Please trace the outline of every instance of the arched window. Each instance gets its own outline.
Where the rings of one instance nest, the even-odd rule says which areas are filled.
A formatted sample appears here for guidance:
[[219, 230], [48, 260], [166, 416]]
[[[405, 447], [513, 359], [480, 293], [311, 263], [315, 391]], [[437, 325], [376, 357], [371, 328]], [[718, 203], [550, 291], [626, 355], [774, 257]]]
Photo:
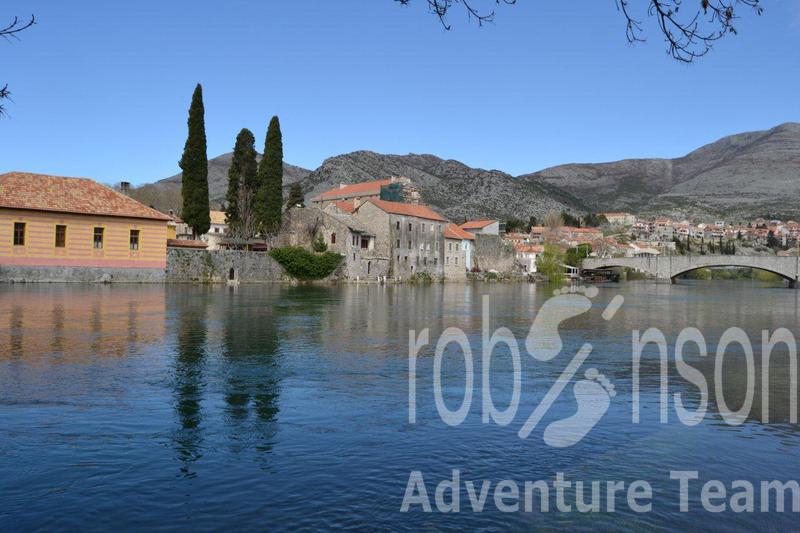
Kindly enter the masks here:
[[235, 270], [234, 268], [230, 268], [229, 273], [229, 279], [230, 281], [234, 281], [235, 279]]
[[336, 242], [336, 234], [335, 232], [331, 234], [330, 240], [331, 244], [335, 244]]

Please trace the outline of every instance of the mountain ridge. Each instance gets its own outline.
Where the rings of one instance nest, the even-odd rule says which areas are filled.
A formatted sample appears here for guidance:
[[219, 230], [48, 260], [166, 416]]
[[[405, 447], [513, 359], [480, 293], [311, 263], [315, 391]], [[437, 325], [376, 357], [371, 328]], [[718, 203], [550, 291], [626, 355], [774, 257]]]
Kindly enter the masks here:
[[[788, 122], [767, 130], [740, 133], [723, 137], [676, 158], [636, 158], [598, 163], [568, 163], [517, 176], [495, 169], [474, 168], [454, 159], [444, 159], [432, 154], [385, 154], [364, 150], [328, 157], [315, 171], [284, 163], [284, 188], [299, 181], [308, 199], [339, 184], [382, 179], [395, 175], [408, 177], [420, 188], [422, 199], [455, 221], [471, 218], [540, 217], [551, 209], [576, 213], [595, 211], [630, 211], [637, 214], [662, 214], [678, 217], [723, 216], [800, 215], [800, 207], [791, 201], [800, 194], [800, 123]], [[231, 154], [227, 153], [209, 160], [209, 188], [212, 205], [218, 207], [224, 200]], [[167, 193], [180, 190], [181, 175], [177, 174], [144, 187]], [[157, 202], [171, 195], [149, 194]]]

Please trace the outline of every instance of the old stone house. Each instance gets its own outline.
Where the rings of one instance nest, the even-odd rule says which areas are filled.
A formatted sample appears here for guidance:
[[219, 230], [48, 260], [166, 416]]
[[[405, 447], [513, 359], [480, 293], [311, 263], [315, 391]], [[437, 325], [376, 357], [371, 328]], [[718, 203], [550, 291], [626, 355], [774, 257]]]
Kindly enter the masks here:
[[351, 215], [340, 211], [332, 205], [325, 209], [311, 208], [292, 208], [285, 213], [282, 228], [279, 234], [279, 239], [275, 244], [279, 246], [285, 245], [311, 247], [314, 240], [320, 236], [330, 251], [344, 256], [341, 274], [348, 279], [377, 279], [386, 275], [389, 268], [389, 256], [381, 251], [376, 244], [376, 235], [364, 224]]
[[444, 233], [445, 241], [445, 278], [448, 280], [461, 280], [466, 279], [466, 274], [471, 268], [472, 247], [475, 237], [470, 233], [462, 229], [457, 224], [449, 224], [445, 229]]
[[356, 208], [353, 214], [354, 218], [372, 232], [376, 239], [375, 250], [380, 257], [389, 257], [389, 277], [407, 278], [417, 274], [424, 273], [441, 280], [444, 276], [444, 230], [448, 223], [445, 218], [428, 207], [423, 205], [392, 202], [371, 198]]

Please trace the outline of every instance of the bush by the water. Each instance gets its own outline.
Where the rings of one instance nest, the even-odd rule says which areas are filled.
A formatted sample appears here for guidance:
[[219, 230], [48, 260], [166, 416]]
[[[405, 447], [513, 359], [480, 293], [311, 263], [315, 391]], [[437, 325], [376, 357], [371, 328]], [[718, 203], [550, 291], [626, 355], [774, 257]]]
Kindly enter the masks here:
[[330, 275], [338, 266], [344, 257], [341, 254], [326, 252], [319, 254], [312, 253], [304, 248], [296, 246], [288, 246], [272, 249], [268, 254], [285, 268], [288, 274], [300, 280], [315, 280], [322, 279]]

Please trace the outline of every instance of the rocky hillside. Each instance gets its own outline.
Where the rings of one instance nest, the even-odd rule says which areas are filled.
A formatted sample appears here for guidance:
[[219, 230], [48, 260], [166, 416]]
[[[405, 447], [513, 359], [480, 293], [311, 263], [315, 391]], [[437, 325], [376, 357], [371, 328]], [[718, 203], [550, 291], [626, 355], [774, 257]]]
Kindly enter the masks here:
[[444, 160], [432, 155], [385, 155], [367, 151], [360, 151], [329, 158], [322, 165], [302, 180], [304, 190], [311, 196], [343, 184], [387, 178], [394, 175], [409, 177], [420, 189], [423, 201], [455, 221], [478, 217], [505, 218], [514, 216], [525, 219], [531, 215], [541, 217], [549, 210], [581, 211], [583, 206], [577, 199], [545, 183], [525, 182], [501, 171], [476, 169], [454, 160]]
[[[787, 123], [769, 130], [728, 136], [677, 159], [635, 159], [595, 164], [567, 164], [516, 177], [500, 171], [473, 168], [453, 160], [445, 160], [432, 155], [388, 155], [362, 151], [331, 157], [314, 171], [284, 164], [285, 188], [299, 181], [308, 198], [340, 184], [381, 179], [396, 175], [408, 177], [418, 185], [425, 201], [454, 221], [482, 217], [499, 218], [541, 216], [549, 210], [575, 212], [625, 210], [637, 214], [664, 214], [676, 217], [710, 216], [751, 217], [757, 216], [800, 217], [800, 123]], [[134, 190], [134, 197], [163, 211], [180, 206], [180, 174]], [[219, 206], [225, 196], [231, 153], [209, 160], [209, 184], [212, 206]]]
[[639, 159], [597, 164], [572, 164], [557, 166], [519, 177], [523, 182], [546, 184], [576, 196], [592, 210], [625, 210], [637, 213], [661, 213], [685, 216], [712, 214], [735, 216], [777, 215], [798, 217], [800, 207], [796, 200], [800, 191], [800, 123], [787, 123], [766, 131], [751, 132], [728, 136], [677, 159]]
[[[182, 200], [180, 194], [182, 174], [180, 173], [173, 176], [136, 188], [131, 194], [134, 198], [163, 212], [173, 209], [179, 213]], [[227, 190], [228, 180], [227, 175], [232, 159], [232, 151], [209, 160], [208, 168], [209, 196], [212, 208], [218, 208], [224, 200]], [[296, 181], [300, 181], [307, 177], [311, 171], [300, 167], [284, 163], [284, 183], [286, 188]], [[260, 154], [257, 158], [260, 162]]]

